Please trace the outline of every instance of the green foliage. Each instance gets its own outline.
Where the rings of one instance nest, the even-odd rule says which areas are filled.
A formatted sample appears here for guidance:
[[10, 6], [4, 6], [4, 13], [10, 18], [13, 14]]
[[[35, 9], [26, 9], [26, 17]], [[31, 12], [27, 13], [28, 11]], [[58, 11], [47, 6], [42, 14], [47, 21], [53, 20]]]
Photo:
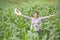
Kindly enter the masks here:
[[[42, 26], [44, 30], [44, 31], [41, 32], [41, 37], [43, 37], [39, 40], [59, 40], [60, 38], [60, 8], [59, 10], [60, 7], [58, 3], [59, 3], [58, 0], [52, 1], [54, 0], [51, 1], [47, 0], [49, 1], [45, 0], [40, 1], [42, 0], [30, 0], [32, 1], [28, 0], [29, 1], [25, 0], [20, 0], [22, 1], [18, 0], [20, 1], [17, 0], [17, 3], [16, 0], [15, 1], [11, 0], [12, 1], [6, 0], [8, 1], [4, 0], [3, 1], [1, 0], [0, 1], [0, 6], [1, 4], [0, 9], [0, 40], [28, 40], [28, 39], [28, 37], [33, 35], [31, 31], [29, 31], [30, 29], [29, 30], [30, 25], [30, 21], [25, 19], [25, 18], [18, 16], [14, 13], [14, 8], [18, 8], [22, 13], [22, 14], [30, 16], [34, 17], [33, 16], [33, 14], [35, 10], [39, 12], [39, 16], [41, 17], [53, 14], [57, 15], [53, 17], [52, 17], [49, 19], [47, 19], [43, 20]], [[29, 39], [29, 40], [33, 40], [34, 39]], [[20, 3], [19, 4], [19, 2], [20, 2]], [[49, 31], [46, 31], [47, 30]], [[47, 39], [47, 37], [48, 37], [48, 38]]]

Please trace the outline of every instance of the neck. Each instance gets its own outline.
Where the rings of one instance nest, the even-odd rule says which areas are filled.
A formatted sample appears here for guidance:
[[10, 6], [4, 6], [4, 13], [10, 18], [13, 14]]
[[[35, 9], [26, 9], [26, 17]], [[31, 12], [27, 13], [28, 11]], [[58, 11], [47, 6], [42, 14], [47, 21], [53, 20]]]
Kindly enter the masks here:
[[36, 19], [39, 17], [34, 17]]

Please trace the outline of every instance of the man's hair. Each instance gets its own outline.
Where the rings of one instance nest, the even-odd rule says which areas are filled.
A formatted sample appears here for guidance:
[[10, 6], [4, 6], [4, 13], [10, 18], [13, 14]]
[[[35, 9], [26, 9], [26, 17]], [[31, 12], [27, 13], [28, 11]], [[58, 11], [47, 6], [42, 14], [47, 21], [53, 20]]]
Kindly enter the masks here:
[[37, 13], [38, 16], [38, 12], [36, 10], [34, 13]]

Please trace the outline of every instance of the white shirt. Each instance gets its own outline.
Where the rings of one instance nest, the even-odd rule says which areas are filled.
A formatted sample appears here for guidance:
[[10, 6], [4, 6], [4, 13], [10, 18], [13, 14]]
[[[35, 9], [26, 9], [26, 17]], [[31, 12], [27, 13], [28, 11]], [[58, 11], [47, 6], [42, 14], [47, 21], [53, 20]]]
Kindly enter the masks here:
[[33, 29], [35, 31], [39, 31], [39, 29], [42, 29], [42, 19], [40, 18], [34, 19], [36, 18], [32, 18], [31, 21], [31, 25], [30, 29], [32, 30]]
[[26, 18], [30, 20], [31, 22], [31, 24], [30, 29], [36, 31], [38, 31], [42, 29], [42, 20], [46, 18], [49, 18], [50, 16], [43, 17], [35, 19], [35, 18], [27, 16], [23, 16]]

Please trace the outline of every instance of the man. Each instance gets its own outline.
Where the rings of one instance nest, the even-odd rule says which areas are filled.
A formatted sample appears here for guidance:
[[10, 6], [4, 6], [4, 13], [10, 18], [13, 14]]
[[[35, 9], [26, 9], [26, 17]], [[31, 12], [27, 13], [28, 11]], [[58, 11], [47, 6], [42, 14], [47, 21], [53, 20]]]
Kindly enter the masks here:
[[31, 17], [23, 15], [18, 9], [15, 9], [15, 13], [18, 15], [30, 20], [31, 24], [30, 29], [34, 31], [36, 33], [38, 33], [40, 29], [41, 31], [42, 29], [42, 20], [43, 20], [50, 17], [55, 16], [53, 15], [43, 17], [39, 17], [38, 14], [38, 12], [34, 12], [34, 17]]

